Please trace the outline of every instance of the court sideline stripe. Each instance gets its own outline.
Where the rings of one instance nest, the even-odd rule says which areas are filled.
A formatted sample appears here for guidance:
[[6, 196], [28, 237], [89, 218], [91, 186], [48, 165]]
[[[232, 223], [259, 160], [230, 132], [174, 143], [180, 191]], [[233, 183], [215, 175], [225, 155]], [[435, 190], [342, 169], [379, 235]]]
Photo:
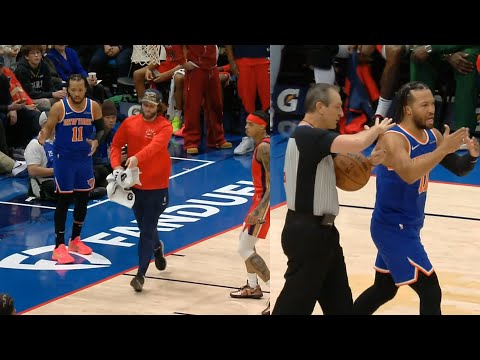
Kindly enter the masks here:
[[[238, 286], [234, 287], [231, 286], [214, 284], [202, 282], [193, 281], [185, 280], [173, 279], [161, 277], [150, 276], [146, 276], [144, 277], [148, 279], [159, 280], [170, 281], [175, 282], [191, 284], [195, 285], [199, 285], [229, 289], [238, 289]], [[134, 274], [124, 274], [122, 275], [133, 277], [136, 275]], [[270, 291], [266, 291], [262, 290], [263, 293], [270, 293]]]

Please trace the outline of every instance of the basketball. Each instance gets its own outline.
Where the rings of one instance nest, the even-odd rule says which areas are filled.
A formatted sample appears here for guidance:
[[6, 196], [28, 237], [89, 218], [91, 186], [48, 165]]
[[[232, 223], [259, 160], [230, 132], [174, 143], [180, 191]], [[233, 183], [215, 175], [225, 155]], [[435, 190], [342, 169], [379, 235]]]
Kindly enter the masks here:
[[371, 165], [366, 156], [361, 153], [339, 153], [334, 158], [334, 164], [336, 179], [336, 186], [340, 189], [346, 191], [356, 191], [364, 187], [370, 179], [371, 171]]

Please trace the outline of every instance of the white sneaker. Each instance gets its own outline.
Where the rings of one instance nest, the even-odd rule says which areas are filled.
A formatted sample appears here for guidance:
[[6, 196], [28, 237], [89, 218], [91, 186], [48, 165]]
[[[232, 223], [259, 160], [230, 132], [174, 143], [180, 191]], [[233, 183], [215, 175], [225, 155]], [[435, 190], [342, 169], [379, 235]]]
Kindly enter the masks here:
[[15, 161], [15, 164], [11, 172], [13, 176], [16, 176], [27, 169], [27, 165], [25, 161]]
[[245, 154], [254, 150], [255, 146], [254, 140], [250, 137], [243, 137], [242, 141], [234, 150], [234, 154], [237, 155], [241, 155]]

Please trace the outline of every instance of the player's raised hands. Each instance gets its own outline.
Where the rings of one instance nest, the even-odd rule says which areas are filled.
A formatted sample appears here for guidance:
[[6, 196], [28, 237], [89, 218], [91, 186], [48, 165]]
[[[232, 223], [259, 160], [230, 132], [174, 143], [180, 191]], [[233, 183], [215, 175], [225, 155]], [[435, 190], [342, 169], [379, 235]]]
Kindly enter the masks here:
[[468, 132], [467, 128], [463, 127], [459, 129], [453, 133], [450, 133], [450, 129], [448, 125], [445, 124], [445, 131], [443, 135], [443, 140], [439, 147], [446, 152], [446, 154], [452, 153], [458, 150], [463, 143], [468, 140]]
[[[380, 120], [379, 116], [375, 119], [375, 123], [373, 127], [372, 125], [372, 130], [376, 130], [378, 135], [379, 136], [383, 135], [386, 131], [390, 129], [396, 125], [393, 121], [393, 119], [387, 117], [380, 121]], [[368, 125], [363, 126], [366, 130], [370, 129]]]
[[466, 143], [471, 157], [479, 157], [480, 153], [479, 145], [479, 141], [474, 137], [470, 138], [465, 139], [465, 143]]

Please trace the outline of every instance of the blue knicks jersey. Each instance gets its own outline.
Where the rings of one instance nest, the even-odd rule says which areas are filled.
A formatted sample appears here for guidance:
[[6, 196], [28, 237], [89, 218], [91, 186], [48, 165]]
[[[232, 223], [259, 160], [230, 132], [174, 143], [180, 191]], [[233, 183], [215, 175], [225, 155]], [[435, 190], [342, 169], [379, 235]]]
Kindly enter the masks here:
[[94, 129], [92, 109], [92, 100], [87, 98], [85, 108], [81, 111], [76, 111], [71, 108], [67, 98], [60, 100], [64, 108], [64, 116], [62, 120], [58, 122], [55, 128], [55, 142], [54, 142], [56, 154], [69, 158], [83, 158], [87, 157], [91, 150], [91, 146], [87, 143], [86, 139], [91, 138]]
[[[410, 185], [403, 181], [395, 171], [382, 165], [378, 165], [376, 169], [376, 202], [372, 219], [383, 223], [394, 224], [416, 225], [423, 226], [424, 219], [424, 212], [426, 200], [426, 194], [428, 186], [429, 174], [427, 174], [414, 183]], [[431, 129], [424, 130], [428, 136], [426, 142], [421, 142], [406, 131], [399, 125], [397, 125], [387, 132], [396, 132], [403, 135], [409, 143], [410, 149], [410, 158], [415, 158], [436, 150], [438, 140]]]

